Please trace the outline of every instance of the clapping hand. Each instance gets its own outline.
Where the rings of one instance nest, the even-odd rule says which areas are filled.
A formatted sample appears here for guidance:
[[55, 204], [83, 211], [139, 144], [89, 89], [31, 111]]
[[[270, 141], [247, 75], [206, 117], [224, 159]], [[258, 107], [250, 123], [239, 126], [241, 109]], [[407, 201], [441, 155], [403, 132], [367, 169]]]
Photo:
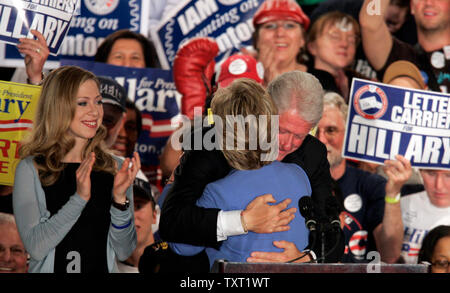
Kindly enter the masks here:
[[93, 166], [95, 162], [95, 155], [92, 151], [81, 163], [76, 172], [77, 192], [80, 197], [86, 201], [89, 201], [91, 194], [91, 181], [90, 176]]
[[[132, 159], [128, 158], [125, 159], [121, 167], [118, 171], [114, 178], [113, 191], [113, 195], [114, 201], [118, 203], [125, 202], [126, 198], [126, 191], [132, 184], [137, 174], [141, 167], [140, 159], [138, 153], [134, 152]], [[131, 166], [129, 165], [131, 161]]]

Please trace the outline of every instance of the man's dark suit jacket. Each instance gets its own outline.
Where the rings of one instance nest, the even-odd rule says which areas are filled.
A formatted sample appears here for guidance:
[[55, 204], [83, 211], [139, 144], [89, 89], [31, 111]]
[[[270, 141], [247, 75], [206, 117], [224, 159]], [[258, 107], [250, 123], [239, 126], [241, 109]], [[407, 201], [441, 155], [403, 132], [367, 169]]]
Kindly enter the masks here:
[[[174, 174], [174, 183], [165, 200], [162, 209], [159, 227], [161, 238], [166, 241], [213, 247], [220, 245], [217, 240], [217, 223], [218, 209], [208, 209], [196, 206], [196, 202], [201, 196], [207, 184], [225, 177], [232, 170], [221, 151], [217, 150], [189, 150], [184, 153]], [[309, 178], [312, 189], [312, 198], [320, 215], [324, 217], [326, 198], [332, 195], [330, 168], [327, 158], [327, 151], [325, 145], [309, 134], [298, 149], [284, 158], [282, 162], [294, 163], [303, 168]], [[297, 203], [292, 203], [293, 205], [297, 207]]]

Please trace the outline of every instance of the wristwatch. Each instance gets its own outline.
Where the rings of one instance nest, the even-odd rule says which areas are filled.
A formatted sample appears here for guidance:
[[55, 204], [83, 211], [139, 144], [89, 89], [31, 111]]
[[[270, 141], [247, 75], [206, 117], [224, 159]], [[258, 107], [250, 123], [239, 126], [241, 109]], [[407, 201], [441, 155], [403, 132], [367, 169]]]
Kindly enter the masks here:
[[128, 209], [130, 204], [130, 202], [127, 198], [124, 203], [118, 203], [113, 200], [112, 201], [112, 206], [113, 206], [118, 209], [122, 211], [124, 211]]

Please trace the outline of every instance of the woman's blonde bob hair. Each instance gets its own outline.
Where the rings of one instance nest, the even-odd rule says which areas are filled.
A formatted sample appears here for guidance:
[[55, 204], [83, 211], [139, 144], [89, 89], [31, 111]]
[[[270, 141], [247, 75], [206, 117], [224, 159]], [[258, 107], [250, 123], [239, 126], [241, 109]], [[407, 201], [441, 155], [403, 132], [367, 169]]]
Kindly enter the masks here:
[[[81, 85], [88, 80], [94, 80], [98, 86], [99, 82], [94, 74], [76, 66], [63, 66], [51, 72], [44, 81], [33, 123], [33, 127], [31, 132], [27, 138], [22, 142], [19, 152], [20, 158], [22, 159], [28, 156], [34, 156], [34, 160], [37, 166], [41, 183], [45, 186], [54, 184], [58, 178], [65, 165], [62, 161], [66, 154], [74, 147], [75, 141], [69, 130], [71, 122], [75, 114], [76, 108], [76, 96]], [[96, 159], [93, 170], [100, 171], [104, 171], [115, 174], [115, 161], [113, 157], [105, 151], [105, 147], [103, 141], [107, 132], [104, 126], [100, 126], [96, 134], [93, 138], [89, 139], [82, 152], [82, 160], [91, 152], [95, 153]]]
[[[228, 162], [234, 169], [245, 170], [257, 169], [270, 163], [276, 158], [276, 156], [271, 160], [261, 159], [272, 152], [273, 149], [262, 148], [262, 143], [269, 143], [278, 146], [277, 133], [275, 133], [278, 128], [272, 130], [272, 124], [273, 116], [278, 114], [277, 108], [269, 95], [263, 87], [254, 80], [246, 78], [239, 78], [225, 88], [219, 88], [212, 99], [211, 108], [214, 115], [219, 117], [222, 122], [222, 133], [218, 133], [218, 140], [221, 144], [223, 153]], [[231, 136], [232, 139], [231, 146], [227, 138]], [[216, 118], [214, 118], [217, 132], [217, 124]], [[241, 133], [237, 128], [244, 129]], [[244, 148], [238, 146], [243, 144]], [[256, 142], [253, 147], [252, 142]]]

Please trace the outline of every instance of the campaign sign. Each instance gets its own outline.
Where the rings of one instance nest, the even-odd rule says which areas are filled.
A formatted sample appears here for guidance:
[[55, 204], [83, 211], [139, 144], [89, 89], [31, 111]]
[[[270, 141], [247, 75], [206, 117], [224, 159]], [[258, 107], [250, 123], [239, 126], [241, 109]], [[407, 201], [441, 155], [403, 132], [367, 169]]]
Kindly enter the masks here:
[[198, 37], [209, 37], [214, 38], [218, 45], [220, 51], [215, 61], [219, 61], [240, 50], [240, 48], [251, 45], [252, 36], [254, 29], [252, 22], [253, 15], [264, 0], [186, 0], [174, 9], [174, 13], [168, 15], [152, 33], [152, 38], [155, 42], [160, 62], [163, 68], [171, 68], [177, 51], [180, 46], [191, 38]]
[[20, 160], [18, 153], [19, 143], [25, 136], [31, 128], [34, 118], [41, 90], [40, 86], [31, 85], [2, 81], [0, 81], [0, 184], [12, 186], [14, 183], [15, 169]]
[[175, 85], [173, 81], [172, 71], [152, 68], [134, 68], [111, 65], [104, 63], [63, 59], [60, 65], [76, 65], [92, 72], [98, 76], [107, 76], [113, 78], [126, 89], [130, 100], [135, 102], [136, 106], [142, 112], [142, 122], [143, 128], [136, 147], [141, 159], [143, 170], [152, 183], [157, 175], [152, 173], [150, 171], [156, 172], [156, 167], [159, 166], [159, 156], [169, 137], [176, 128], [175, 120], [180, 112], [181, 102], [182, 95], [176, 91]]
[[343, 153], [344, 157], [383, 164], [385, 159], [395, 159], [395, 154], [400, 154], [410, 161], [412, 166], [421, 168], [444, 169], [450, 169], [450, 95], [436, 92], [410, 89], [359, 79], [353, 79], [347, 121]]
[[42, 33], [47, 42], [51, 54], [56, 55], [63, 40], [68, 30], [74, 12], [77, 6], [77, 0], [55, 1], [46, 1], [46, 4], [40, 4], [44, 1], [38, 1], [4, 0], [0, 0], [0, 41], [12, 44], [18, 44], [20, 38], [32, 38], [33, 36], [29, 31], [33, 29]]
[[[139, 0], [119, 1], [121, 0], [104, 0], [100, 1], [84, 0], [79, 0], [78, 14], [74, 15], [72, 19], [67, 26], [69, 30], [58, 50], [53, 52], [55, 56], [49, 56], [44, 68], [51, 69], [59, 67], [59, 59], [76, 59], [88, 61], [93, 61], [95, 55], [98, 47], [105, 38], [110, 34], [121, 29], [129, 29], [147, 36], [148, 32], [148, 25], [149, 1]], [[15, 46], [0, 44], [0, 60], [4, 59], [2, 62], [3, 66], [22, 67], [24, 66], [23, 58], [20, 54]], [[46, 2], [64, 3], [69, 2], [69, 0], [62, 1], [48, 1]], [[31, 2], [29, 1], [14, 1], [14, 3], [25, 2]], [[32, 2], [43, 2], [45, 1], [30, 1]], [[0, 3], [5, 2], [5, 0], [0, 0]], [[47, 44], [51, 45], [48, 41]]]

